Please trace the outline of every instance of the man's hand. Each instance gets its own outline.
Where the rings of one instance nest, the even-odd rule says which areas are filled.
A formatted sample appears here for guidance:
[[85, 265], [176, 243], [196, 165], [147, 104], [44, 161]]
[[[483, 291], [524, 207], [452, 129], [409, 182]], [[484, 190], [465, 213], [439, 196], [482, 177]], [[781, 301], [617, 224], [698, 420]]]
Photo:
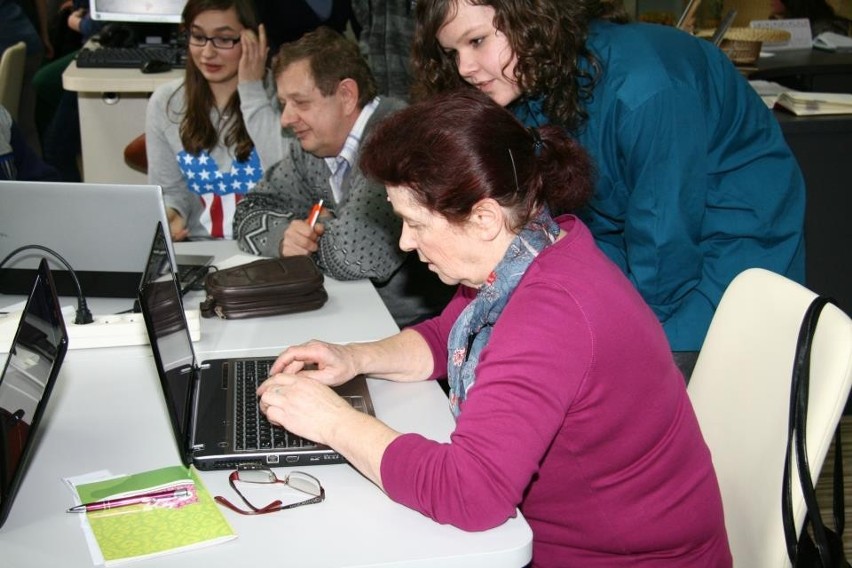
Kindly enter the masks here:
[[82, 20], [86, 14], [87, 10], [83, 8], [79, 8], [71, 13], [68, 17], [67, 22], [67, 26], [72, 30], [80, 33], [81, 24]]
[[285, 231], [283, 236], [279, 244], [279, 253], [281, 257], [303, 255], [310, 255], [318, 250], [318, 241], [320, 237], [324, 232], [324, 225], [320, 223], [316, 223], [313, 228], [306, 220], [293, 220]]

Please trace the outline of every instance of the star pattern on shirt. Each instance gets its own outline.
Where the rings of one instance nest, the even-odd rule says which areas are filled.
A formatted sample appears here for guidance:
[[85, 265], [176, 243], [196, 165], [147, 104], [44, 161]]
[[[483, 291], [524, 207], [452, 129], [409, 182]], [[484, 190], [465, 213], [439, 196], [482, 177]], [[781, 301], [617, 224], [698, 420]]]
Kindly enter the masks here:
[[262, 170], [259, 157], [256, 149], [253, 149], [246, 160], [242, 161], [234, 159], [227, 171], [221, 171], [216, 162], [205, 149], [195, 156], [183, 150], [177, 156], [178, 164], [191, 191], [199, 195], [215, 194], [221, 196], [231, 194], [246, 194], [252, 189], [262, 177]]

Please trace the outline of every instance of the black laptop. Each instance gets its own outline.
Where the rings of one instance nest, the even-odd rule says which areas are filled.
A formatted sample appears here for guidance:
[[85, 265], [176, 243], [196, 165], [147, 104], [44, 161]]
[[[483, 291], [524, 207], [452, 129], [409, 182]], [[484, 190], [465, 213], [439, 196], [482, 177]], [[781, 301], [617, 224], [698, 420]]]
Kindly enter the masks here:
[[[256, 391], [258, 385], [267, 378], [269, 368], [277, 357], [215, 359], [198, 362], [189, 335], [181, 297], [165, 242], [162, 224], [158, 223], [139, 291], [139, 300], [168, 409], [173, 430], [183, 461], [203, 470], [232, 469], [242, 463], [260, 463], [273, 466], [328, 464], [344, 462], [344, 458], [330, 448], [299, 437], [269, 423], [259, 409]], [[334, 389], [357, 409], [373, 415], [373, 407], [365, 377], [360, 376]]]
[[67, 349], [67, 334], [51, 273], [46, 260], [42, 260], [40, 264], [0, 379], [0, 528], [9, 515], [14, 499], [23, 480], [29, 459], [33, 452], [38, 428]]

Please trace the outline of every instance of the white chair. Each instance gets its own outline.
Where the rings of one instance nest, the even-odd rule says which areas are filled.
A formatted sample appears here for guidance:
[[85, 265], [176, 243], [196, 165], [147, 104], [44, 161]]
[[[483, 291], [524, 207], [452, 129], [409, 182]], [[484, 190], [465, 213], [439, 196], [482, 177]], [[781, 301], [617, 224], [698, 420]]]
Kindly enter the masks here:
[[[791, 375], [795, 348], [802, 318], [807, 307], [816, 295], [801, 285], [764, 269], [749, 269], [740, 274], [728, 287], [715, 314], [689, 383], [688, 391], [706, 441], [710, 449], [720, 486], [727, 530], [735, 568], [781, 568], [791, 566], [787, 556], [781, 514], [782, 476], [786, 447]], [[834, 305], [827, 305], [822, 312], [812, 347], [807, 439], [809, 462], [813, 479], [817, 479], [852, 386], [852, 320]], [[794, 489], [793, 502], [797, 529], [801, 530], [806, 510], [801, 493]], [[798, 487], [798, 477], [794, 475], [794, 488]]]
[[11, 116], [13, 120], [17, 120], [24, 75], [24, 69], [26, 58], [26, 44], [22, 41], [7, 48], [0, 57], [0, 105], [4, 106]]

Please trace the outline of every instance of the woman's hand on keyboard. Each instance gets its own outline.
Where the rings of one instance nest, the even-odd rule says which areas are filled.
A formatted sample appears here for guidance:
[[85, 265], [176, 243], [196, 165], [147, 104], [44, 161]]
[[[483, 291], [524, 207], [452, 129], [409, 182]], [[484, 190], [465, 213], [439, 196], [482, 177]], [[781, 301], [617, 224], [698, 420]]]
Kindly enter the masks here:
[[270, 376], [280, 373], [295, 374], [311, 378], [326, 385], [335, 386], [345, 383], [359, 373], [350, 346], [334, 344], [314, 340], [305, 344], [290, 347], [280, 354], [270, 370]]

